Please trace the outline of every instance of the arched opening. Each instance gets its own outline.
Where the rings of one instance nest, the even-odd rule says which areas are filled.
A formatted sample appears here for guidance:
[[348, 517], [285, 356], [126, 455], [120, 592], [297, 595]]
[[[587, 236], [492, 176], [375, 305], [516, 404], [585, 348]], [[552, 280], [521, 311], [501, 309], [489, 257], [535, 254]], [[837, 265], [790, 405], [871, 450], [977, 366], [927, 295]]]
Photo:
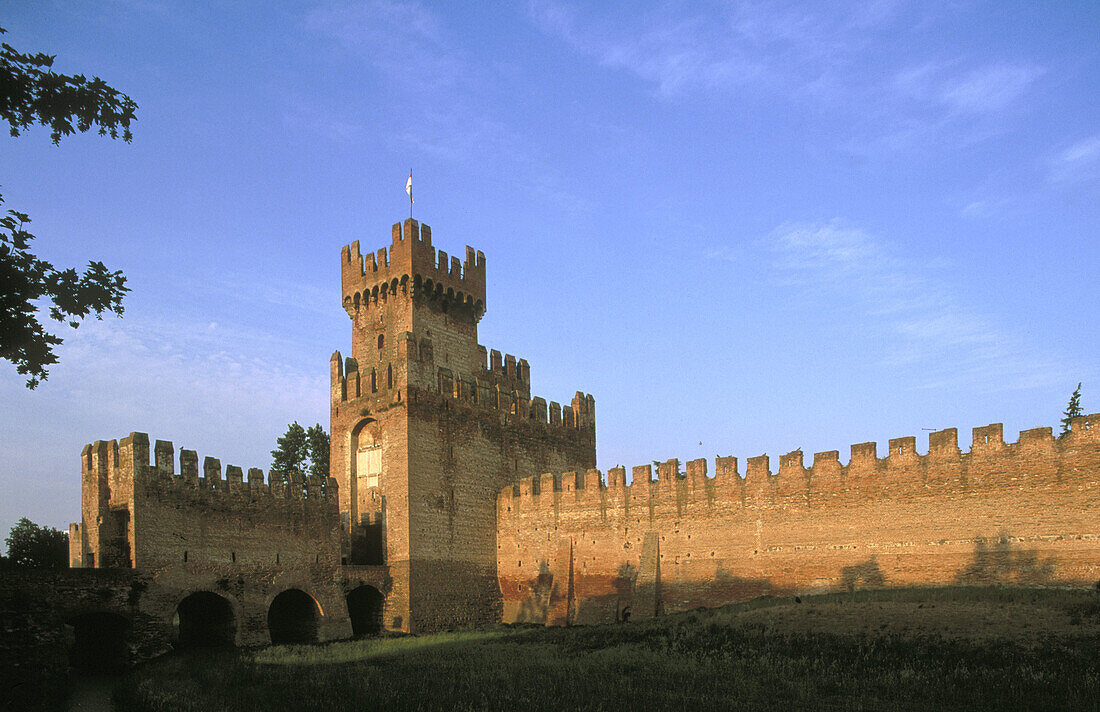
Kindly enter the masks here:
[[177, 607], [176, 620], [178, 638], [177, 643], [180, 648], [202, 648], [231, 647], [235, 646], [236, 630], [236, 621], [232, 606], [226, 598], [208, 591], [200, 591], [191, 594], [182, 600]]
[[272, 602], [268, 614], [268, 624], [272, 644], [288, 644], [311, 643], [317, 641], [320, 612], [317, 604], [311, 596], [298, 589], [289, 589], [279, 594]]
[[123, 671], [129, 663], [129, 651], [127, 643], [127, 635], [130, 629], [130, 621], [120, 614], [105, 612], [96, 612], [79, 615], [71, 619], [67, 623], [73, 627], [73, 644], [70, 650], [70, 665], [79, 670], [95, 673], [117, 673]]
[[[355, 426], [350, 435], [349, 481], [352, 504], [352, 520], [350, 549], [348, 564], [384, 564], [384, 548], [383, 523], [378, 505], [380, 495], [378, 489], [381, 485], [383, 441], [380, 423], [368, 417]], [[372, 379], [376, 376], [372, 370]]]
[[368, 585], [361, 585], [347, 594], [346, 601], [353, 632], [356, 637], [376, 635], [382, 631], [383, 619], [384, 595], [377, 589]]

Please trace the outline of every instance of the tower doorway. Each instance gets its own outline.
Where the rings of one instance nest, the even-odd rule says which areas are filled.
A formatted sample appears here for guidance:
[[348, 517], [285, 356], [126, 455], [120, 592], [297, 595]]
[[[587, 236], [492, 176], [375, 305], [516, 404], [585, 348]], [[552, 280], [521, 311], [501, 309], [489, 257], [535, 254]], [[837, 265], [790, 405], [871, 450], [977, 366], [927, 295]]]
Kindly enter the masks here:
[[358, 637], [376, 635], [382, 631], [383, 625], [384, 595], [377, 589], [368, 585], [361, 585], [347, 594], [347, 605], [354, 635]]

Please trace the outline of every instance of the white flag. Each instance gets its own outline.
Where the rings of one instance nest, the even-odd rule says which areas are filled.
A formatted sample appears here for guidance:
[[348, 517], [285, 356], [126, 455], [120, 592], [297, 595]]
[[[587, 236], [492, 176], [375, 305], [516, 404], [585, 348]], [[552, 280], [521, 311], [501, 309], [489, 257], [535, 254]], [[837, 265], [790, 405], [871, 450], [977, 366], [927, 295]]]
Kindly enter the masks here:
[[406, 186], [406, 191], [410, 199], [410, 203], [415, 202], [413, 201], [412, 186], [412, 173], [410, 170], [410, 174]]

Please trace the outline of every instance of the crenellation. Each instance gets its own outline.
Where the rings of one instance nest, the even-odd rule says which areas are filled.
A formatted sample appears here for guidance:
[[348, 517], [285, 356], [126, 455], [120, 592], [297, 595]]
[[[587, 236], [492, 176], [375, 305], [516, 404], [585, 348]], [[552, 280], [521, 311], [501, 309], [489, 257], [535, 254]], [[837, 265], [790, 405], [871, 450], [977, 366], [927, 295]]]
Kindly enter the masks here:
[[156, 470], [163, 476], [171, 477], [174, 476], [174, 449], [173, 444], [169, 441], [156, 440], [154, 448], [155, 466]]
[[1003, 426], [1000, 422], [986, 426], [973, 428], [972, 433], [973, 438], [972, 441], [971, 454], [975, 454], [979, 453], [984, 454], [1001, 450], [1005, 445], [1003, 438]]
[[[230, 585], [276, 587], [300, 579], [336, 591], [339, 581], [387, 581], [379, 615], [385, 629], [417, 633], [500, 621], [611, 622], [629, 607], [640, 616], [768, 594], [777, 596], [858, 586], [964, 582], [987, 561], [992, 540], [1018, 548], [997, 564], [1023, 562], [1008, 582], [1048, 585], [1091, 585], [1100, 574], [1090, 530], [1100, 503], [1100, 415], [1073, 419], [1070, 434], [1055, 438], [1051, 428], [1024, 430], [1016, 443], [1004, 443], [1000, 424], [974, 429], [972, 448], [962, 453], [955, 428], [930, 433], [926, 456], [917, 452], [915, 437], [892, 438], [882, 460], [874, 442], [853, 445], [846, 465], [835, 450], [816, 453], [809, 468], [801, 448], [780, 455], [774, 475], [767, 454], [749, 458], [742, 478], [736, 457], [717, 456], [712, 479], [704, 458], [634, 466], [628, 484], [626, 468], [595, 469], [595, 401], [579, 390], [567, 404], [531, 395], [529, 362], [478, 343], [477, 332], [485, 301], [485, 255], [466, 245], [464, 260], [432, 246], [430, 228], [411, 219], [393, 225], [391, 244], [371, 252], [354, 240], [341, 251], [342, 303], [352, 322], [352, 349], [346, 360], [338, 350], [330, 358], [330, 478], [247, 471], [206, 456], [200, 477], [197, 453], [181, 448], [177, 477], [172, 442], [156, 441], [151, 454], [145, 433], [89, 444], [81, 452], [83, 520], [72, 526], [71, 560], [96, 567], [146, 567], [189, 582], [197, 571], [213, 571]], [[339, 591], [324, 602], [326, 621], [345, 621]], [[252, 620], [243, 634], [263, 627]]]
[[746, 483], [756, 483], [772, 475], [770, 470], [769, 457], [766, 453], [762, 455], [748, 458], [746, 462], [746, 472], [745, 477]]
[[935, 458], [957, 459], [960, 455], [960, 449], [958, 445], [958, 433], [957, 428], [950, 428], [934, 432], [929, 434], [929, 455]]
[[227, 490], [232, 493], [242, 492], [244, 488], [243, 472], [241, 467], [233, 465], [227, 465], [225, 472], [225, 482]]
[[694, 481], [698, 481], [707, 477], [707, 460], [703, 458], [686, 461], [686, 474], [687, 478]]
[[680, 474], [679, 463], [679, 459], [670, 459], [666, 461], [658, 463], [658, 481], [664, 484], [670, 485], [678, 479]]
[[1048, 426], [1021, 431], [1019, 435], [1019, 445], [1022, 450], [1036, 449], [1047, 451], [1053, 451], [1055, 443], [1053, 435], [1052, 428]]
[[552, 494], [561, 490], [561, 475], [556, 473], [544, 473], [538, 476], [538, 485], [535, 494], [542, 498], [540, 501], [540, 506], [552, 503]]
[[1100, 413], [1096, 413], [1078, 417], [1071, 420], [1069, 436], [1075, 440], [1082, 441], [1100, 441]]
[[777, 474], [781, 477], [794, 474], [801, 476], [805, 475], [805, 469], [803, 465], [804, 458], [802, 450], [795, 450], [780, 457], [780, 468]]
[[741, 480], [738, 470], [738, 462], [736, 457], [730, 456], [718, 456], [716, 460], [715, 470], [716, 478], [726, 480], [733, 480], [731, 479]]
[[197, 452], [193, 450], [180, 449], [180, 468], [182, 479], [193, 487], [197, 487], [199, 478], [198, 467], [198, 459]]
[[876, 442], [866, 442], [851, 445], [850, 450], [850, 458], [848, 466], [849, 474], [855, 471], [869, 471], [874, 469], [878, 463]]

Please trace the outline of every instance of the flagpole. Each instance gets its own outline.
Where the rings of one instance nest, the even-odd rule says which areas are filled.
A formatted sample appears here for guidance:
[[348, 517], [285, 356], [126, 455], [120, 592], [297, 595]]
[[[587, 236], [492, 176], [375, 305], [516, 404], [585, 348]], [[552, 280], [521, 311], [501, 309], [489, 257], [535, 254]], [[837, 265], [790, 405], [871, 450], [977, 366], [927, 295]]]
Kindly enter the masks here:
[[414, 219], [413, 218], [413, 197], [411, 184], [412, 176], [412, 170], [410, 167], [410, 178], [409, 176], [410, 186], [409, 194], [410, 200], [410, 220]]

